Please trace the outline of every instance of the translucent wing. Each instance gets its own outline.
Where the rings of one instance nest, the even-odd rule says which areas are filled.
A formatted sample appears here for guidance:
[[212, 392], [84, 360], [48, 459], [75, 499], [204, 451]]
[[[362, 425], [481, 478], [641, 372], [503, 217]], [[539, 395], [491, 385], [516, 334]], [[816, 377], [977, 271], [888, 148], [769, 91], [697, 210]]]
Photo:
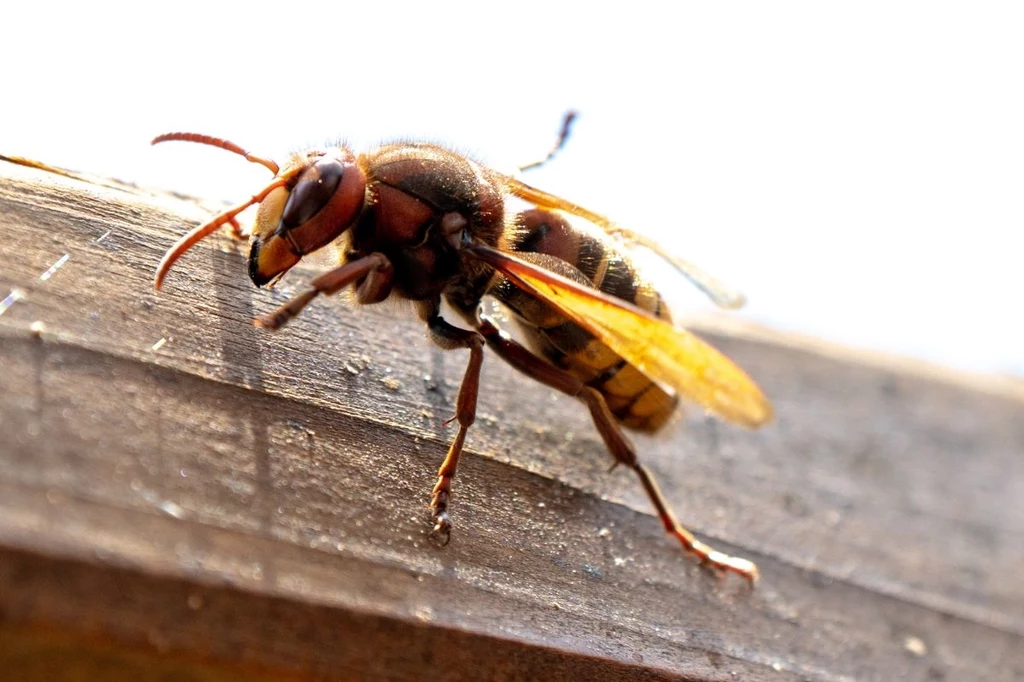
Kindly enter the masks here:
[[667, 252], [653, 240], [617, 225], [607, 218], [578, 205], [524, 183], [510, 176], [503, 176], [504, 184], [510, 193], [539, 207], [562, 211], [584, 219], [596, 226], [612, 237], [631, 245], [637, 245], [650, 250], [669, 263], [703, 292], [717, 305], [724, 308], [735, 309], [742, 307], [745, 303], [745, 296], [740, 292], [726, 285], [692, 263]]
[[653, 380], [674, 389], [684, 396], [724, 419], [751, 428], [759, 426], [772, 418], [771, 406], [756, 384], [729, 359], [691, 333], [667, 323], [632, 305], [562, 277], [507, 253], [482, 245], [472, 245], [463, 250], [502, 273], [515, 285], [552, 305], [574, 322], [593, 334], [610, 348]]

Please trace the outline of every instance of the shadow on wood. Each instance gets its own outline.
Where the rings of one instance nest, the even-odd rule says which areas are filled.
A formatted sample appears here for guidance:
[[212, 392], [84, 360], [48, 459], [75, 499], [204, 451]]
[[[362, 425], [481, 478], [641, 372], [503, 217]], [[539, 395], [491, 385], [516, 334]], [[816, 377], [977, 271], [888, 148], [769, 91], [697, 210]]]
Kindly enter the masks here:
[[[251, 319], [283, 302], [308, 273], [296, 272], [274, 291], [253, 290], [245, 275], [244, 257], [227, 237], [186, 255], [157, 296], [151, 273], [163, 252], [203, 211], [191, 202], [108, 183], [92, 184], [0, 162], [0, 293], [20, 292], [0, 317], [0, 434], [0, 664], [27, 679], [56, 679], [80, 669], [86, 677], [220, 679], [745, 679], [1012, 680], [1024, 676], [1024, 389], [1011, 381], [978, 382], [826, 354], [764, 339], [713, 334], [713, 341], [756, 376], [778, 408], [778, 423], [752, 434], [692, 415], [640, 448], [685, 522], [726, 551], [758, 561], [763, 581], [751, 592], [739, 580], [717, 581], [687, 560], [663, 533], [636, 481], [626, 472], [606, 473], [610, 461], [584, 410], [487, 357], [478, 419], [455, 487], [453, 542], [442, 550], [428, 541], [427, 497], [451, 432], [439, 426], [451, 413], [466, 354], [434, 351], [417, 321], [380, 307], [355, 311], [338, 301], [319, 301], [284, 331], [272, 334], [253, 328]], [[44, 663], [58, 654], [76, 663], [57, 669]]]

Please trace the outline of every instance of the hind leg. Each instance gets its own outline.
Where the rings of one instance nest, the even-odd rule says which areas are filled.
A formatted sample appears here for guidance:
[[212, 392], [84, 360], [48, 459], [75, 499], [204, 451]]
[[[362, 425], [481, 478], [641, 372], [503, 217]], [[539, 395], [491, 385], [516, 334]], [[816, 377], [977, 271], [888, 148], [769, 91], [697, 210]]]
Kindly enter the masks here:
[[715, 550], [700, 541], [678, 521], [661, 492], [649, 470], [638, 462], [635, 448], [625, 436], [600, 393], [570, 374], [553, 366], [504, 334], [486, 317], [481, 316], [477, 329], [491, 348], [516, 369], [554, 389], [583, 401], [589, 409], [595, 425], [616, 462], [627, 466], [637, 474], [667, 532], [678, 540], [686, 552], [696, 555], [701, 563], [714, 569], [738, 574], [753, 584], [759, 575], [756, 565], [745, 559], [730, 556]]

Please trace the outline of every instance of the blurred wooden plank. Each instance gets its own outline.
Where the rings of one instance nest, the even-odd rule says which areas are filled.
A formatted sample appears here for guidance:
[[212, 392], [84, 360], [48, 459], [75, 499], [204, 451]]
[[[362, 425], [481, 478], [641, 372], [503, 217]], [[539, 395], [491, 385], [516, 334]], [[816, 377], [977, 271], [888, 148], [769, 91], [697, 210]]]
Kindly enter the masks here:
[[[641, 441], [644, 455], [685, 521], [721, 546], [760, 563], [763, 582], [751, 593], [737, 580], [719, 584], [683, 558], [662, 533], [637, 485], [626, 472], [606, 473], [610, 461], [582, 410], [488, 358], [477, 424], [457, 483], [452, 544], [440, 550], [427, 541], [426, 498], [450, 434], [438, 425], [449, 415], [466, 358], [430, 349], [420, 324], [386, 309], [350, 310], [338, 301], [320, 302], [280, 334], [260, 332], [249, 321], [282, 301], [304, 278], [298, 272], [272, 293], [253, 289], [244, 275], [244, 258], [226, 237], [183, 258], [158, 297], [151, 289], [152, 270], [166, 247], [204, 211], [172, 197], [78, 181], [0, 162], [0, 297], [15, 288], [24, 295], [0, 316], [0, 656], [48, 645], [33, 633], [109, 643], [133, 654], [197, 660], [228, 676], [239, 669], [305, 678], [382, 676], [463, 679], [486, 672], [512, 679], [596, 679], [1018, 679], [1024, 672], [1024, 400], [1013, 382], [989, 386], [831, 356], [776, 342], [720, 335], [712, 339], [756, 376], [777, 405], [778, 423], [751, 434], [693, 415], [662, 438]], [[224, 600], [223, 612], [181, 611], [190, 589]], [[280, 610], [302, 628], [272, 627]], [[62, 266], [44, 281], [39, 277], [67, 254]]]

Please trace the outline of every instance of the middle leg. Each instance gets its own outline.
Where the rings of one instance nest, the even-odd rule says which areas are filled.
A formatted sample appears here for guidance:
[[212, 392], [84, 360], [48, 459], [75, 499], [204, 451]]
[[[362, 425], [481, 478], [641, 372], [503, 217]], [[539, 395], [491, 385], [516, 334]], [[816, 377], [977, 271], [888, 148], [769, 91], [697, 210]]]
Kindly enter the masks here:
[[452, 523], [448, 513], [451, 490], [468, 429], [474, 423], [478, 398], [480, 370], [482, 365], [484, 340], [479, 333], [454, 326], [440, 316], [438, 302], [420, 305], [419, 314], [427, 323], [431, 340], [441, 348], [447, 350], [466, 348], [470, 350], [470, 358], [457, 396], [455, 414], [449, 421], [457, 420], [459, 429], [439, 470], [437, 481], [432, 491], [430, 507], [434, 524], [430, 535], [442, 544], [448, 544]]

